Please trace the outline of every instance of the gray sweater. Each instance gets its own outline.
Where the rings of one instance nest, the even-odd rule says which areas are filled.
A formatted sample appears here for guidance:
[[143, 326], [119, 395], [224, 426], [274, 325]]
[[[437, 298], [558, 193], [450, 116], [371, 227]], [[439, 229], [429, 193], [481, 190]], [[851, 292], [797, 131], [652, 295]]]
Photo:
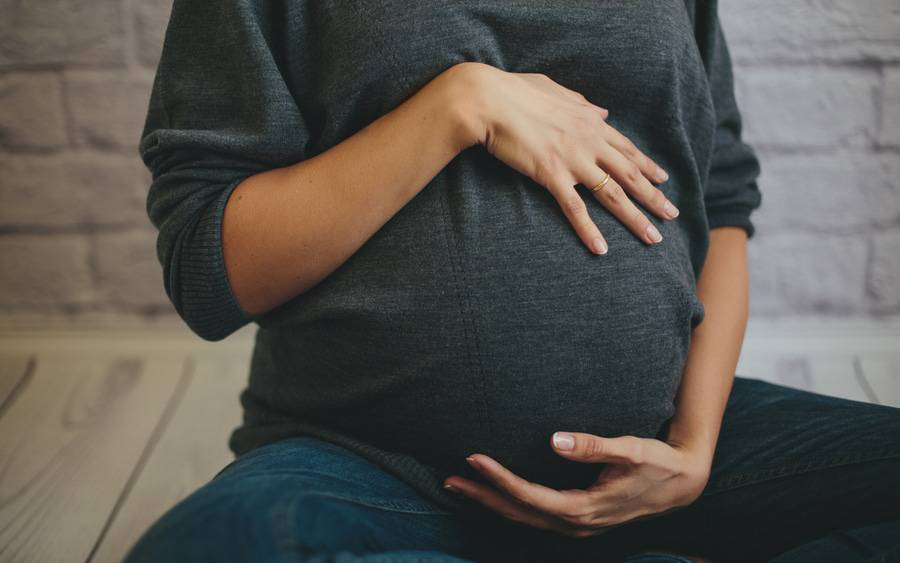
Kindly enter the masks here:
[[[594, 479], [600, 467], [565, 460], [550, 450], [550, 435], [558, 430], [661, 438], [671, 415], [693, 329], [704, 317], [695, 286], [708, 249], [709, 228], [732, 225], [754, 232], [749, 215], [762, 202], [756, 183], [760, 167], [752, 149], [741, 140], [741, 119], [734, 99], [731, 66], [714, 1], [636, 0], [630, 2], [466, 0], [452, 2], [251, 0], [175, 0], [140, 142], [140, 154], [153, 177], [147, 202], [149, 215], [159, 232], [157, 249], [168, 296], [187, 325], [204, 340], [220, 340], [251, 321], [258, 324], [247, 389], [241, 395], [245, 422], [232, 433], [230, 445], [237, 455], [288, 436], [312, 435], [352, 449], [402, 479], [440, 506], [463, 510], [468, 503], [441, 489], [441, 479], [452, 473], [480, 479], [463, 458], [476, 451], [490, 455], [521, 476], [553, 487], [583, 487]], [[548, 191], [477, 146], [463, 151], [337, 270], [311, 289], [263, 315], [249, 316], [236, 302], [227, 280], [221, 247], [222, 212], [233, 189], [251, 174], [301, 161], [327, 150], [396, 106], [450, 65], [477, 60], [513, 72], [541, 72], [610, 110], [609, 121], [671, 174], [661, 188], [682, 212], [675, 221], [662, 221], [645, 212], [664, 235], [662, 244], [646, 246], [580, 186], [592, 216], [610, 243], [608, 255], [596, 256], [583, 245]]]

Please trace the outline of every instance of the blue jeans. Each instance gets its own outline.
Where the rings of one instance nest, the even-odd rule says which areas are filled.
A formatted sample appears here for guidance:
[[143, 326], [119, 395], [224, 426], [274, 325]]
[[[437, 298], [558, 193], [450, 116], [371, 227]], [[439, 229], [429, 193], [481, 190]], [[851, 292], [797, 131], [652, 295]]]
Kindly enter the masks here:
[[691, 505], [660, 515], [619, 525], [602, 534], [580, 539], [515, 523], [485, 509], [483, 518], [446, 512], [373, 463], [337, 445], [311, 437], [295, 437], [260, 447], [241, 457], [159, 519], [134, 546], [125, 563], [153, 561], [349, 562], [579, 561], [680, 562], [679, 553], [706, 557], [718, 562], [840, 562], [900, 560], [900, 409], [827, 396], [737, 375], [725, 412], [709, 481], [702, 495]]

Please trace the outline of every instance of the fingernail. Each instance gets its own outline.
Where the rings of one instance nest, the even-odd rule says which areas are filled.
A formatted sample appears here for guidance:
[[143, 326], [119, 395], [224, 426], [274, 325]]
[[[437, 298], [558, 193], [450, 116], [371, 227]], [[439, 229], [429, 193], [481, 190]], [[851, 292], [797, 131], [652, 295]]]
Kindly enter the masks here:
[[601, 255], [606, 253], [608, 249], [607, 245], [603, 239], [598, 237], [594, 239], [592, 243], [594, 252]]
[[646, 230], [650, 238], [654, 243], [659, 243], [662, 239], [662, 235], [652, 223], [648, 225]]
[[670, 218], [676, 218], [679, 214], [679, 210], [670, 202], [667, 199], [664, 204], [664, 208]]
[[657, 169], [656, 171], [658, 178], [660, 178], [663, 182], [668, 180], [669, 178], [668, 174], [662, 168], [657, 165]]
[[459, 493], [460, 491], [459, 489], [455, 487], [451, 484], [447, 483], [448, 484], [444, 484], [443, 488], [452, 492]]
[[478, 467], [478, 463], [476, 459], [471, 456], [469, 456], [465, 458], [468, 461], [470, 465], [474, 467]]
[[574, 448], [574, 438], [571, 434], [563, 432], [556, 432], [553, 436], [553, 442], [554, 446], [561, 450], [570, 450]]

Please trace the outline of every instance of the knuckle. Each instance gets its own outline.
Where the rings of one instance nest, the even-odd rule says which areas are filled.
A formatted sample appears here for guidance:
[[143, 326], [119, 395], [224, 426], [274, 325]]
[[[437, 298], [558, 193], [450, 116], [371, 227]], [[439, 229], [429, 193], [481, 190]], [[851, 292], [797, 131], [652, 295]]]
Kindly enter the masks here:
[[533, 164], [536, 177], [541, 184], [549, 185], [551, 179], [554, 175], [556, 171], [558, 163], [557, 157], [553, 151], [541, 151], [534, 156]]
[[610, 182], [602, 191], [609, 202], [616, 205], [620, 205], [624, 203], [625, 193], [621, 186], [616, 183]]
[[578, 527], [586, 525], [590, 519], [590, 513], [582, 509], [574, 508], [560, 514], [560, 517], [569, 525]]
[[665, 202], [666, 198], [662, 191], [657, 188], [653, 188], [650, 195], [649, 200], [649, 204], [654, 207], [661, 208]]
[[596, 457], [602, 454], [603, 448], [601, 441], [595, 440], [590, 439], [585, 441], [584, 448], [584, 452], [587, 457], [592, 458]]
[[591, 114], [591, 113], [579, 111], [573, 119], [572, 130], [576, 133], [579, 138], [586, 138], [596, 133], [596, 124]]
[[574, 100], [578, 102], [579, 105], [586, 108], [591, 105], [588, 101], [586, 97], [580, 92], [569, 88], [564, 88], [567, 92]]
[[563, 203], [563, 207], [566, 213], [571, 216], [578, 216], [586, 211], [586, 206], [581, 197], [576, 194], [569, 196], [565, 196]]
[[625, 138], [624, 143], [623, 152], [627, 157], [631, 159], [635, 159], [639, 156], [640, 152], [631, 140]]
[[512, 495], [519, 503], [526, 507], [530, 509], [535, 509], [536, 505], [535, 501], [528, 494], [517, 492]]
[[629, 456], [634, 463], [639, 464], [643, 463], [644, 459], [643, 442], [639, 439], [635, 437], [631, 437], [627, 446]]
[[637, 164], [632, 163], [627, 166], [625, 173], [625, 176], [628, 183], [633, 185], [639, 183], [642, 173], [640, 169]]

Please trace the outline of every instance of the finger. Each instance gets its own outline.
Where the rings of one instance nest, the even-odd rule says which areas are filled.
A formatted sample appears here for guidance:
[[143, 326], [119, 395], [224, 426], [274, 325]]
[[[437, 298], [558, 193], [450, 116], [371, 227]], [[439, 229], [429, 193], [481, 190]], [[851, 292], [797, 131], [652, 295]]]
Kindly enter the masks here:
[[445, 481], [445, 486], [450, 485], [458, 492], [468, 498], [500, 514], [510, 520], [531, 526], [545, 529], [561, 531], [561, 524], [548, 515], [542, 514], [519, 503], [515, 500], [486, 485], [458, 477], [454, 477]]
[[482, 454], [474, 454], [469, 458], [472, 466], [501, 490], [511, 497], [529, 508], [561, 517], [587, 510], [588, 494], [584, 491], [579, 492], [571, 490], [564, 492], [526, 480], [512, 472], [495, 460]]
[[659, 184], [668, 180], [668, 174], [653, 160], [637, 148], [631, 140], [619, 131], [613, 127], [608, 125], [604, 132], [607, 134], [607, 141], [620, 152], [632, 161], [637, 164], [645, 176], [654, 180]]
[[[645, 454], [643, 440], [635, 436], [622, 436], [610, 438], [597, 436], [592, 434], [576, 432], [555, 432], [551, 439], [551, 445], [558, 454], [568, 459], [581, 462], [592, 463], [621, 463], [640, 464], [644, 462]], [[572, 437], [570, 441], [567, 437]], [[571, 447], [566, 446], [571, 443]]]
[[608, 250], [608, 244], [589, 214], [585, 202], [574, 186], [555, 178], [550, 181], [549, 190], [560, 206], [579, 237], [588, 248], [597, 254], [605, 254]]
[[[675, 217], [667, 210], [666, 203], [671, 204], [661, 190], [650, 183], [638, 165], [613, 146], [607, 142], [601, 142], [597, 156], [597, 164], [611, 172], [623, 188], [638, 201], [648, 209], [663, 219], [671, 219]], [[678, 211], [672, 204], [673, 213]]]
[[[643, 241], [649, 244], [656, 244], [662, 240], [662, 235], [655, 226], [634, 204], [628, 197], [624, 190], [616, 180], [611, 171], [611, 176], [605, 186], [592, 191], [596, 199], [633, 233]], [[590, 170], [581, 171], [586, 180], [581, 183], [591, 188], [595, 187], [605, 176], [604, 170], [594, 167]]]

